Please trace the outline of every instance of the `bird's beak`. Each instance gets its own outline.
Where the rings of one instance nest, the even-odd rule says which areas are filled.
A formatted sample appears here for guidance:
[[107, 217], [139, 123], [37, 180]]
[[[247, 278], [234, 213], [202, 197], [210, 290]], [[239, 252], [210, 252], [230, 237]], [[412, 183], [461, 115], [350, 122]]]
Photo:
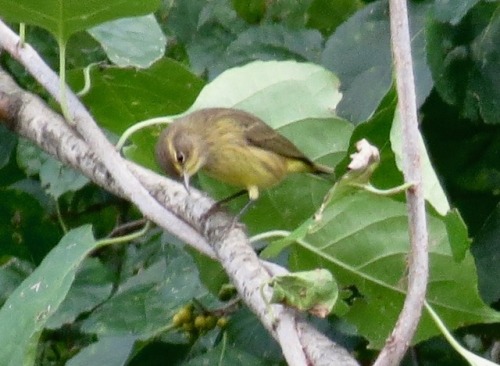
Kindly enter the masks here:
[[185, 171], [183, 174], [183, 183], [185, 188], [189, 195], [191, 193], [189, 184], [190, 178], [189, 173], [188, 175]]

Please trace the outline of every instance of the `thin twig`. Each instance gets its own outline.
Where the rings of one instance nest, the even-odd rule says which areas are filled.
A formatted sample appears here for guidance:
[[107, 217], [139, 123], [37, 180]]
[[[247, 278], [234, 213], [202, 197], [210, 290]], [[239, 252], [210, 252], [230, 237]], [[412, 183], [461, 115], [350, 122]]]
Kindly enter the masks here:
[[421, 167], [421, 158], [418, 144], [419, 136], [415, 90], [411, 52], [411, 47], [406, 0], [390, 0], [391, 39], [396, 75], [398, 98], [398, 109], [401, 114], [403, 126], [403, 169], [405, 182], [415, 182], [406, 192], [410, 242], [411, 247], [409, 255], [409, 268], [407, 294], [404, 305], [397, 322], [385, 345], [375, 363], [376, 366], [387, 365], [399, 365], [412, 339], [418, 325], [424, 303], [428, 278], [428, 239]]

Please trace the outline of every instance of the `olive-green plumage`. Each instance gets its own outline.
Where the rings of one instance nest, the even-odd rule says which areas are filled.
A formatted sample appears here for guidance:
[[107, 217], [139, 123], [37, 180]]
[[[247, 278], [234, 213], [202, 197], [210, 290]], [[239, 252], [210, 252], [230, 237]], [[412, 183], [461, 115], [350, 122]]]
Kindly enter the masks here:
[[278, 133], [257, 117], [243, 111], [229, 108], [210, 108], [197, 111], [176, 120], [162, 132], [156, 146], [156, 157], [159, 164], [169, 175], [183, 178], [187, 189], [190, 177], [201, 170], [218, 180], [247, 190], [251, 200], [258, 199], [259, 189], [268, 188], [280, 182], [288, 173], [305, 172], [316, 174], [329, 174], [333, 172], [331, 168], [314, 163], [309, 159], [290, 141]]

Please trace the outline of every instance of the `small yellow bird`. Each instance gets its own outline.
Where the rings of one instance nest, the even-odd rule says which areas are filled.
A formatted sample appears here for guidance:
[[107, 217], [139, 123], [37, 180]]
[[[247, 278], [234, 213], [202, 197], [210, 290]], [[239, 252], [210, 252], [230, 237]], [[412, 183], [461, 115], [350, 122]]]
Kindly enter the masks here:
[[183, 179], [185, 187], [189, 190], [189, 179], [200, 170], [220, 181], [244, 189], [233, 197], [247, 191], [251, 202], [259, 198], [259, 190], [276, 185], [290, 173], [333, 174], [333, 169], [313, 162], [302, 153], [293, 143], [278, 133], [256, 116], [241, 110], [226, 108], [209, 108], [196, 111], [180, 118], [163, 130], [156, 145], [156, 159], [161, 167], [168, 175]]

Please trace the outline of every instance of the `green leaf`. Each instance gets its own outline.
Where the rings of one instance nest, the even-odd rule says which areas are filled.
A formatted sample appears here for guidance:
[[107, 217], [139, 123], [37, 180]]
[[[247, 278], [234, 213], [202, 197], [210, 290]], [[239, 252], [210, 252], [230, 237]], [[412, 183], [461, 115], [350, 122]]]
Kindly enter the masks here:
[[[292, 61], [256, 61], [244, 66], [228, 70], [203, 88], [195, 102], [189, 110], [190, 111], [211, 107], [229, 107], [250, 110], [256, 115], [262, 118], [272, 126], [276, 128], [286, 125], [289, 120], [297, 120], [317, 118], [330, 118], [335, 117], [335, 109], [342, 96], [338, 90], [339, 82], [335, 75], [317, 65]], [[253, 80], [250, 85], [247, 80]]]
[[[427, 52], [429, 56], [429, 64], [440, 96], [448, 103], [457, 106], [464, 118], [476, 120], [480, 117], [488, 124], [500, 124], [500, 104], [500, 82], [496, 71], [500, 66], [499, 56], [500, 46], [497, 41], [500, 36], [500, 8], [497, 3], [486, 4], [480, 3], [470, 11], [468, 15], [456, 26], [435, 22], [428, 23]], [[468, 34], [467, 39], [462, 39], [462, 34]]]
[[232, 4], [239, 17], [243, 18], [243, 19], [249, 23], [258, 23], [263, 17], [265, 13], [266, 9], [266, 0], [232, 0]]
[[0, 294], [0, 306], [4, 304], [4, 303], [10, 295], [22, 282], [33, 270], [33, 266], [29, 263], [21, 260], [16, 259], [12, 259], [5, 264], [0, 267], [0, 288], [3, 290]]
[[[357, 326], [359, 332], [370, 341], [371, 346], [377, 348], [382, 346], [394, 325], [404, 302], [409, 244], [406, 211], [405, 204], [383, 197], [363, 192], [359, 192], [342, 197], [331, 203], [324, 212], [322, 221], [315, 224], [315, 230], [304, 238], [305, 243], [295, 245], [290, 258], [291, 263], [296, 270], [321, 267], [329, 269], [335, 277], [340, 288], [355, 287], [359, 293], [345, 317], [348, 321]], [[442, 219], [427, 215], [429, 232], [430, 272], [427, 300], [451, 329], [470, 324], [499, 322], [500, 315], [485, 305], [481, 300], [477, 292], [477, 282], [473, 258], [468, 253], [459, 264], [453, 259], [445, 223]], [[413, 342], [417, 343], [440, 333], [427, 314], [423, 316]], [[373, 316], [373, 314], [383, 314], [383, 316]], [[303, 224], [310, 226], [312, 222]]]
[[141, 68], [147, 68], [160, 59], [165, 51], [166, 39], [154, 16], [150, 14], [145, 16], [119, 19], [99, 25], [88, 30], [88, 31], [101, 45], [112, 62], [121, 67], [125, 67], [129, 66]]
[[285, 275], [276, 276], [272, 278], [269, 285], [273, 288], [273, 292], [270, 303], [280, 303], [297, 309], [300, 311], [307, 311], [312, 314], [322, 318], [326, 317], [331, 311], [337, 300], [339, 290], [337, 284], [328, 270], [322, 269], [317, 269], [310, 271], [295, 272]]
[[236, 37], [235, 34], [218, 24], [208, 24], [201, 28], [194, 39], [186, 45], [186, 49], [193, 72], [199, 75], [207, 74], [208, 79], [212, 79], [218, 75], [224, 68], [226, 64], [224, 59], [227, 48]]
[[[424, 194], [425, 199], [429, 202], [440, 215], [444, 216], [449, 212], [450, 208], [446, 195], [439, 181], [433, 168], [428, 155], [421, 135], [419, 133], [417, 142], [420, 153], [420, 159], [422, 174]], [[397, 110], [396, 112], [390, 136], [391, 145], [396, 157], [396, 163], [401, 172], [403, 170], [403, 156], [402, 123], [400, 118], [400, 114]]]
[[217, 344], [217, 345], [206, 352], [191, 359], [183, 363], [184, 366], [193, 366], [216, 365], [244, 365], [261, 366], [269, 365], [269, 362], [264, 361], [259, 355], [253, 355], [238, 348], [237, 345], [230, 344], [226, 345], [224, 341]]
[[464, 347], [460, 343], [454, 339], [453, 335], [449, 332], [445, 325], [431, 307], [427, 304], [424, 305], [426, 309], [447, 340], [454, 349], [461, 355], [466, 359], [471, 366], [493, 366], [498, 365], [490, 361], [475, 354]]
[[252, 312], [247, 308], [242, 308], [232, 315], [225, 329], [229, 343], [234, 345], [242, 351], [273, 364], [278, 364], [283, 361], [282, 352], [277, 342], [271, 336]]
[[49, 157], [42, 166], [40, 172], [40, 179], [42, 184], [45, 188], [47, 193], [57, 199], [64, 194], [68, 192], [73, 192], [78, 190], [85, 186], [90, 180], [78, 171], [70, 167], [64, 165], [60, 162], [54, 159]]
[[218, 296], [219, 292], [224, 284], [228, 284], [230, 282], [228, 276], [219, 262], [204, 255], [200, 253], [200, 252], [189, 247], [186, 247], [186, 251], [191, 255], [197, 266], [199, 273], [199, 279], [204, 285], [214, 296]]
[[130, 335], [125, 335], [121, 336], [117, 336], [101, 337], [98, 341], [83, 349], [75, 356], [68, 361], [67, 366], [81, 366], [96, 365], [117, 366], [121, 366], [125, 365], [132, 350], [137, 337]]
[[0, 332], [0, 341], [2, 345], [0, 349], [0, 365], [30, 365], [34, 363], [36, 347], [40, 334], [47, 320], [57, 309], [66, 295], [73, 281], [79, 264], [90, 251], [95, 248], [96, 243], [92, 235], [91, 226], [84, 226], [69, 232], [49, 254], [35, 271], [27, 278], [23, 282], [8, 299], [0, 311], [0, 322], [3, 328], [10, 331]]
[[91, 310], [105, 300], [111, 293], [112, 287], [111, 274], [107, 268], [97, 258], [87, 258], [81, 264], [77, 273], [74, 281], [66, 297], [55, 313], [49, 318], [45, 327], [49, 329], [55, 329], [60, 327], [65, 324], [72, 324], [81, 313]]
[[477, 235], [471, 250], [475, 257], [478, 269], [479, 285], [479, 289], [484, 301], [490, 304], [496, 302], [500, 299], [500, 269], [499, 263], [500, 249], [500, 204], [497, 205]]
[[241, 19], [233, 9], [229, 0], [214, 0], [209, 2], [202, 0], [186, 0], [175, 4], [170, 12], [168, 26], [176, 36], [184, 42], [186, 51], [188, 55], [191, 68], [197, 75], [207, 73], [210, 80], [222, 70], [220, 64], [225, 64], [226, 49], [231, 42], [235, 40], [238, 34], [249, 26]]
[[[258, 26], [250, 26], [239, 18], [229, 5], [230, 0], [217, 0], [206, 3], [203, 7], [202, 2], [194, 0], [187, 0], [179, 4], [175, 4], [169, 16], [169, 28], [184, 42], [192, 69], [197, 73], [207, 72], [208, 78], [212, 79], [226, 69], [259, 59], [264, 60], [288, 59], [318, 61], [322, 46], [322, 38], [320, 33], [315, 30], [305, 29], [298, 29], [289, 22], [280, 24], [273, 20], [266, 21]], [[307, 1], [298, 3], [294, 0], [284, 8], [276, 9], [278, 14], [290, 15], [298, 5], [297, 15], [303, 23], [308, 17], [301, 11], [308, 7]], [[253, 6], [246, 2], [240, 6]], [[276, 8], [277, 4], [273, 3], [269, 7]], [[285, 3], [281, 2], [278, 8], [282, 7]]]
[[182, 1], [176, 1], [172, 4], [172, 8], [169, 9], [167, 26], [176, 37], [183, 43], [189, 43], [196, 35], [196, 31], [200, 29], [200, 17], [202, 10], [208, 3], [204, 0], [186, 0]]
[[97, 0], [75, 1], [53, 0], [23, 0], [22, 2], [13, 0], [0, 0], [0, 15], [6, 19], [13, 22], [20, 22], [39, 26], [48, 30], [60, 41], [66, 42], [73, 33], [90, 28], [98, 24], [111, 20], [129, 16], [142, 15], [154, 12], [160, 4], [159, 0], [134, 0], [130, 1], [116, 0], [103, 1]]
[[160, 260], [143, 269], [135, 276], [131, 277], [122, 285], [116, 294], [91, 314], [83, 323], [82, 328], [85, 332], [94, 333], [101, 337], [131, 335], [135, 335], [143, 339], [155, 336], [171, 324], [172, 317], [177, 310], [195, 297], [199, 299], [207, 295], [207, 291], [203, 287], [198, 280], [198, 272], [190, 256], [178, 248], [166, 245], [165, 249], [168, 254], [167, 260]]
[[392, 126], [397, 103], [396, 91], [393, 87], [385, 97], [378, 109], [372, 118], [364, 123], [357, 125], [352, 134], [350, 139], [348, 151], [344, 159], [340, 162], [336, 168], [336, 175], [341, 176], [346, 172], [351, 160], [350, 156], [356, 151], [356, 143], [364, 138], [371, 144], [377, 147], [380, 153], [380, 163], [371, 178], [371, 183], [376, 187], [382, 189], [389, 189], [404, 183], [402, 175], [395, 162], [395, 157], [390, 144], [390, 133]]
[[304, 28], [308, 20], [307, 11], [314, 0], [280, 0], [267, 3], [266, 19], [281, 23], [293, 28]]
[[[89, 93], [83, 96], [83, 100], [101, 126], [114, 133], [119, 135], [127, 128], [140, 121], [150, 118], [176, 114], [181, 112], [191, 105], [203, 84], [202, 80], [195, 76], [183, 66], [175, 61], [167, 59], [162, 59], [149, 68], [142, 70], [115, 68], [93, 68], [91, 74], [92, 85]], [[71, 82], [75, 89], [83, 82], [82, 73], [79, 71], [71, 73]]]
[[84, 176], [79, 172], [70, 167], [66, 166], [46, 153], [36, 146], [26, 140], [22, 139], [18, 145], [18, 163], [26, 172], [29, 175], [39, 174], [40, 180], [42, 185], [45, 189], [46, 193], [57, 199], [62, 195], [68, 192], [73, 192], [79, 190], [89, 182], [89, 179]]
[[453, 255], [455, 261], [459, 262], [464, 259], [467, 252], [470, 248], [470, 243], [471, 241], [468, 237], [468, 233], [466, 224], [461, 216], [459, 211], [455, 207], [448, 212], [448, 213], [444, 219]]
[[477, 100], [480, 113], [486, 123], [493, 124], [500, 124], [500, 78], [498, 74], [500, 67], [500, 46], [498, 40], [500, 37], [500, 7], [497, 3], [497, 8], [490, 18], [483, 31], [471, 44], [472, 58], [475, 64], [475, 68], [471, 82], [471, 92]]
[[471, 8], [479, 2], [479, 0], [461, 0], [452, 2], [448, 0], [436, 0], [434, 7], [435, 7], [435, 15], [436, 19], [442, 22], [448, 22], [454, 25], [458, 24]]
[[[322, 64], [337, 74], [342, 82], [342, 90], [344, 97], [338, 108], [339, 115], [355, 123], [361, 122], [371, 117], [384, 97], [390, 89], [392, 84], [392, 62], [390, 44], [390, 28], [388, 14], [388, 6], [386, 1], [377, 1], [368, 5], [358, 12], [337, 28], [333, 35], [327, 41], [322, 57]], [[414, 57], [414, 70], [418, 105], [422, 104], [429, 94], [433, 86], [431, 74], [427, 65], [425, 49], [425, 34], [424, 29], [427, 13], [430, 7], [429, 2], [410, 2], [409, 10], [412, 41], [412, 53]]]
[[338, 0], [334, 1], [326, 0], [313, 0], [307, 12], [308, 19], [307, 20], [307, 28], [314, 28], [320, 30], [325, 35], [329, 35], [337, 27], [348, 19], [351, 15], [364, 6], [364, 3], [360, 0]]
[[[213, 57], [205, 57], [205, 65], [198, 65], [199, 68], [208, 70], [210, 79], [216, 76], [223, 71], [234, 66], [239, 66], [252, 61], [259, 60], [287, 60], [308, 61], [318, 63], [321, 55], [323, 39], [319, 31], [307, 29], [293, 30], [285, 27], [279, 24], [270, 24], [251, 28], [240, 33], [237, 38], [225, 47], [221, 47], [218, 54], [214, 54], [213, 49], [208, 50], [209, 43], [204, 46], [205, 52], [213, 55]], [[201, 58], [193, 53], [193, 48], [188, 48], [188, 52], [193, 60]]]

